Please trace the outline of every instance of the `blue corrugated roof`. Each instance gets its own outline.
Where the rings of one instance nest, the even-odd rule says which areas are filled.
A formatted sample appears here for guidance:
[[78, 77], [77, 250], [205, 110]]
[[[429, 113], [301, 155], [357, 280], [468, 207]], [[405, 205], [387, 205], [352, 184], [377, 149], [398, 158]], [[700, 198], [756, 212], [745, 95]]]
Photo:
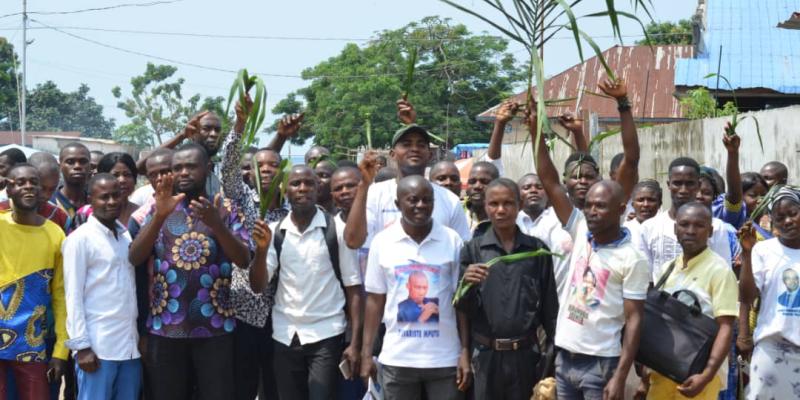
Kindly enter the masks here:
[[[767, 88], [784, 94], [800, 94], [800, 30], [790, 30], [777, 27], [778, 23], [785, 21], [796, 11], [800, 11], [800, 0], [708, 0], [706, 16], [707, 28], [704, 33], [705, 51], [693, 59], [679, 59], [676, 64], [675, 81], [676, 86], [703, 86], [712, 88], [716, 86], [716, 78], [703, 79], [707, 74], [716, 73], [722, 45], [721, 75], [727, 78], [734, 89]], [[725, 82], [720, 82], [720, 89], [727, 89]]]

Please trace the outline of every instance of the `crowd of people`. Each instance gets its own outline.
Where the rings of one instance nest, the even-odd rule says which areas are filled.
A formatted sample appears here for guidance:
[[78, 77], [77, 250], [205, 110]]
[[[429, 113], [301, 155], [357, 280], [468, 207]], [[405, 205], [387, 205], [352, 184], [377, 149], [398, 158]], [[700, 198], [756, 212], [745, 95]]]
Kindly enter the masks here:
[[[729, 126], [719, 137], [727, 152], [725, 175], [684, 156], [670, 163], [666, 185], [670, 206], [664, 209], [661, 183], [638, 178], [640, 150], [626, 86], [622, 80], [602, 82], [599, 89], [618, 103], [623, 152], [612, 160], [606, 179], [588, 151], [581, 120], [568, 115], [559, 118], [577, 149], [558, 173], [543, 135], [537, 135], [536, 107], [505, 101], [498, 109], [487, 153], [473, 164], [465, 184], [453, 160], [432, 160], [433, 135], [416, 123], [416, 109], [404, 98], [396, 103], [401, 127], [392, 137], [389, 159], [367, 151], [360, 163], [334, 159], [327, 148], [315, 146], [305, 155], [305, 163], [281, 170], [281, 147], [302, 127], [303, 114], [284, 117], [267, 148], [242, 148], [242, 134], [251, 102], [237, 103], [234, 127], [225, 135], [220, 117], [206, 111], [191, 119], [183, 132], [137, 161], [125, 153], [98, 154], [75, 142], [62, 147], [57, 158], [45, 152], [27, 157], [12, 149], [0, 156], [0, 399], [314, 399], [359, 399], [379, 393], [386, 399], [528, 399], [534, 395], [562, 399], [738, 399], [788, 399], [800, 397], [800, 192], [787, 184], [788, 168], [775, 160], [756, 172], [739, 172], [739, 138]], [[636, 361], [643, 326], [645, 298], [657, 281], [657, 289], [674, 294], [691, 292], [693, 301], [718, 327], [704, 367], [680, 383]], [[500, 145], [507, 123], [521, 115], [530, 130], [536, 165], [516, 182], [505, 176]], [[281, 178], [281, 196], [263, 196]]]

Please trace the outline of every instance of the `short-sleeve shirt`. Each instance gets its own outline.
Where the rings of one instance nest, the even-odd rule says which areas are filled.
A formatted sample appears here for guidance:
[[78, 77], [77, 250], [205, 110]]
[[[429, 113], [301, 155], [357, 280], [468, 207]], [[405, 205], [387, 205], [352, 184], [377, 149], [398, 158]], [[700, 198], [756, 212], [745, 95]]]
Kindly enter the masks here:
[[570, 262], [570, 257], [573, 247], [573, 240], [569, 233], [564, 230], [562, 225], [553, 211], [552, 207], [545, 209], [534, 221], [522, 209], [518, 214], [517, 221], [517, 225], [524, 234], [535, 237], [541, 240], [553, 253], [562, 255], [562, 257], [553, 257], [554, 276], [557, 287], [557, 292], [560, 298], [564, 293], [567, 283], [567, 278]]
[[758, 322], [754, 334], [755, 343], [765, 339], [777, 340], [784, 339], [800, 347], [800, 280], [800, 249], [795, 249], [784, 246], [777, 237], [757, 243], [752, 250], [752, 268], [756, 286], [760, 292], [760, 309], [758, 315]]
[[[346, 303], [345, 293], [341, 286], [349, 287], [361, 285], [361, 280], [358, 265], [357, 251], [348, 248], [343, 237], [344, 225], [339, 218], [333, 218], [336, 230], [341, 281], [337, 280], [323, 230], [327, 227], [325, 214], [319, 207], [310, 223], [302, 233], [292, 220], [292, 212], [281, 221], [270, 224], [271, 231], [276, 233], [278, 223], [285, 232], [280, 255], [280, 270], [277, 274], [278, 282], [272, 314], [273, 339], [289, 347], [296, 334], [301, 344], [315, 343], [344, 333], [346, 328], [344, 308]], [[279, 261], [273, 234], [267, 257], [268, 276], [271, 281], [275, 277]]]
[[[371, 242], [375, 235], [389, 226], [400, 220], [401, 214], [396, 204], [397, 181], [393, 179], [371, 185], [368, 192], [366, 216], [367, 224], [367, 237], [364, 247], [369, 248]], [[461, 203], [457, 196], [448, 190], [438, 185], [432, 185], [434, 194], [433, 219], [440, 224], [455, 230], [465, 242], [471, 238], [471, 231]]]
[[[151, 334], [172, 338], [201, 338], [217, 336], [233, 332], [235, 325], [235, 312], [230, 300], [230, 288], [232, 265], [229, 256], [225, 254], [211, 229], [193, 215], [185, 202], [181, 202], [165, 221], [160, 231], [153, 250], [154, 261], [150, 286], [150, 309], [147, 325]], [[222, 220], [233, 235], [244, 243], [250, 243], [240, 215], [227, 199], [219, 210]], [[155, 212], [154, 207], [145, 219], [143, 226], [151, 222]]]
[[[455, 310], [451, 303], [458, 283], [459, 271], [459, 254], [463, 243], [459, 235], [453, 230], [434, 222], [431, 233], [419, 244], [407, 235], [399, 222], [376, 235], [369, 253], [365, 283], [366, 292], [387, 295], [383, 316], [386, 332], [379, 360], [382, 364], [398, 367], [417, 368], [440, 368], [457, 366], [460, 349]], [[436, 309], [424, 314], [423, 309]]]
[[[662, 266], [676, 258], [682, 251], [675, 234], [675, 220], [671, 218], [668, 211], [663, 211], [654, 217], [643, 222], [639, 230], [640, 236], [638, 243], [639, 249], [647, 256], [651, 269], [651, 278], [654, 282], [663, 274]], [[740, 251], [735, 229], [730, 225], [717, 218], [712, 218], [713, 233], [708, 242], [708, 247], [728, 262], [729, 268]]]
[[[675, 266], [661, 289], [671, 294], [681, 290], [689, 290], [698, 297], [702, 311], [706, 315], [713, 318], [725, 316], [738, 317], [738, 306], [739, 292], [735, 274], [724, 259], [715, 253], [708, 247], [703, 252], [691, 259], [684, 265], [682, 253], [662, 267], [663, 274], [667, 271], [671, 263], [675, 261]], [[727, 388], [726, 368], [719, 368], [717, 372], [723, 384], [723, 388]], [[686, 302], [680, 293], [678, 298]], [[728, 365], [724, 361], [721, 365]]]
[[574, 246], [569, 269], [567, 291], [561, 300], [556, 329], [555, 345], [574, 353], [604, 357], [615, 357], [621, 355], [621, 335], [624, 322], [624, 300], [645, 300], [649, 281], [649, 271], [646, 258], [635, 247], [630, 240], [630, 233], [622, 227], [623, 237], [614, 243], [598, 245], [591, 239], [583, 212], [574, 210], [565, 228], [574, 239]]

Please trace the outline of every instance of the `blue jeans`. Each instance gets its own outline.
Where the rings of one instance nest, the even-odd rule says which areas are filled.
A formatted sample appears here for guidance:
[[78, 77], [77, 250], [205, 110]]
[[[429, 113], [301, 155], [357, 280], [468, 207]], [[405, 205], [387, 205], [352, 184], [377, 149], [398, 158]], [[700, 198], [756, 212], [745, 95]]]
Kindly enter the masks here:
[[141, 389], [142, 375], [142, 368], [140, 359], [117, 361], [100, 360], [99, 369], [92, 373], [88, 373], [82, 369], [75, 363], [76, 376], [79, 390], [78, 395], [78, 400], [138, 400]]
[[602, 400], [604, 389], [616, 370], [620, 357], [600, 357], [574, 353], [558, 348], [556, 360], [556, 371], [557, 391], [559, 400]]

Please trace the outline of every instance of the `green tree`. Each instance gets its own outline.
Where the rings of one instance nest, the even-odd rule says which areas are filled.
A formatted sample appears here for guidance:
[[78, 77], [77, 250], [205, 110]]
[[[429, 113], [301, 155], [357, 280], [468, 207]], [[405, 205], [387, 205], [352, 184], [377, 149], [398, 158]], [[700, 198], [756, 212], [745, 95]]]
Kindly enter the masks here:
[[[79, 131], [83, 137], [101, 138], [110, 139], [116, 122], [112, 119], [106, 119], [103, 115], [103, 107], [96, 103], [95, 99], [88, 95], [90, 88], [84, 83], [75, 92], [63, 92], [52, 80], [39, 84], [28, 92], [26, 104], [26, 126], [29, 131]], [[13, 112], [11, 119], [15, 127], [19, 126], [19, 115]]]
[[706, 88], [700, 87], [700, 88], [689, 90], [686, 96], [679, 101], [685, 117], [691, 119], [700, 119], [733, 115], [737, 112], [737, 108], [733, 102], [726, 102], [721, 109], [718, 107], [716, 99], [714, 99]]
[[153, 138], [147, 127], [140, 125], [130, 123], [120, 126], [113, 134], [113, 139], [117, 142], [133, 146], [140, 150], [143, 149], [153, 147]]
[[[131, 124], [146, 128], [156, 139], [159, 146], [163, 141], [164, 135], [172, 135], [180, 132], [191, 117], [201, 110], [210, 110], [222, 117], [224, 113], [224, 99], [220, 97], [207, 97], [201, 100], [201, 96], [196, 94], [188, 98], [184, 98], [183, 91], [184, 78], [176, 78], [177, 67], [166, 65], [156, 65], [152, 63], [147, 63], [145, 71], [142, 75], [131, 78], [131, 91], [130, 96], [122, 100], [122, 89], [118, 86], [111, 89], [114, 97], [121, 100], [116, 104], [131, 120]], [[229, 125], [228, 118], [222, 118], [224, 133]]]
[[682, 19], [676, 23], [670, 22], [664, 22], [660, 23], [652, 22], [646, 26], [646, 31], [650, 37], [650, 40], [645, 39], [637, 41], [636, 44], [643, 45], [689, 45], [693, 43], [693, 29], [691, 20]]
[[372, 125], [372, 141], [375, 148], [388, 145], [394, 132], [399, 126], [396, 116], [395, 102], [403, 92], [410, 51], [418, 50], [416, 71], [409, 92], [409, 99], [418, 110], [418, 122], [442, 137], [449, 137], [449, 145], [473, 141], [486, 142], [490, 135], [490, 127], [476, 122], [475, 116], [502, 99], [512, 91], [514, 84], [520, 81], [524, 73], [515, 64], [513, 56], [507, 53], [507, 40], [487, 35], [473, 35], [462, 24], [452, 25], [449, 20], [436, 17], [428, 17], [397, 30], [388, 30], [378, 33], [377, 39], [362, 47], [355, 44], [347, 44], [340, 54], [304, 71], [302, 75], [311, 84], [284, 98], [274, 110], [280, 113], [299, 111], [298, 94], [305, 102], [305, 125], [293, 142], [302, 143], [313, 136], [315, 143], [327, 146], [340, 145], [352, 148], [366, 143], [364, 127], [368, 115]]
[[[4, 38], [0, 37], [0, 120], [7, 118], [7, 123], [10, 124], [14, 115], [18, 115], [17, 102], [17, 78], [16, 74], [17, 56], [14, 50], [13, 45]], [[6, 128], [6, 123], [1, 123], [0, 127]]]

